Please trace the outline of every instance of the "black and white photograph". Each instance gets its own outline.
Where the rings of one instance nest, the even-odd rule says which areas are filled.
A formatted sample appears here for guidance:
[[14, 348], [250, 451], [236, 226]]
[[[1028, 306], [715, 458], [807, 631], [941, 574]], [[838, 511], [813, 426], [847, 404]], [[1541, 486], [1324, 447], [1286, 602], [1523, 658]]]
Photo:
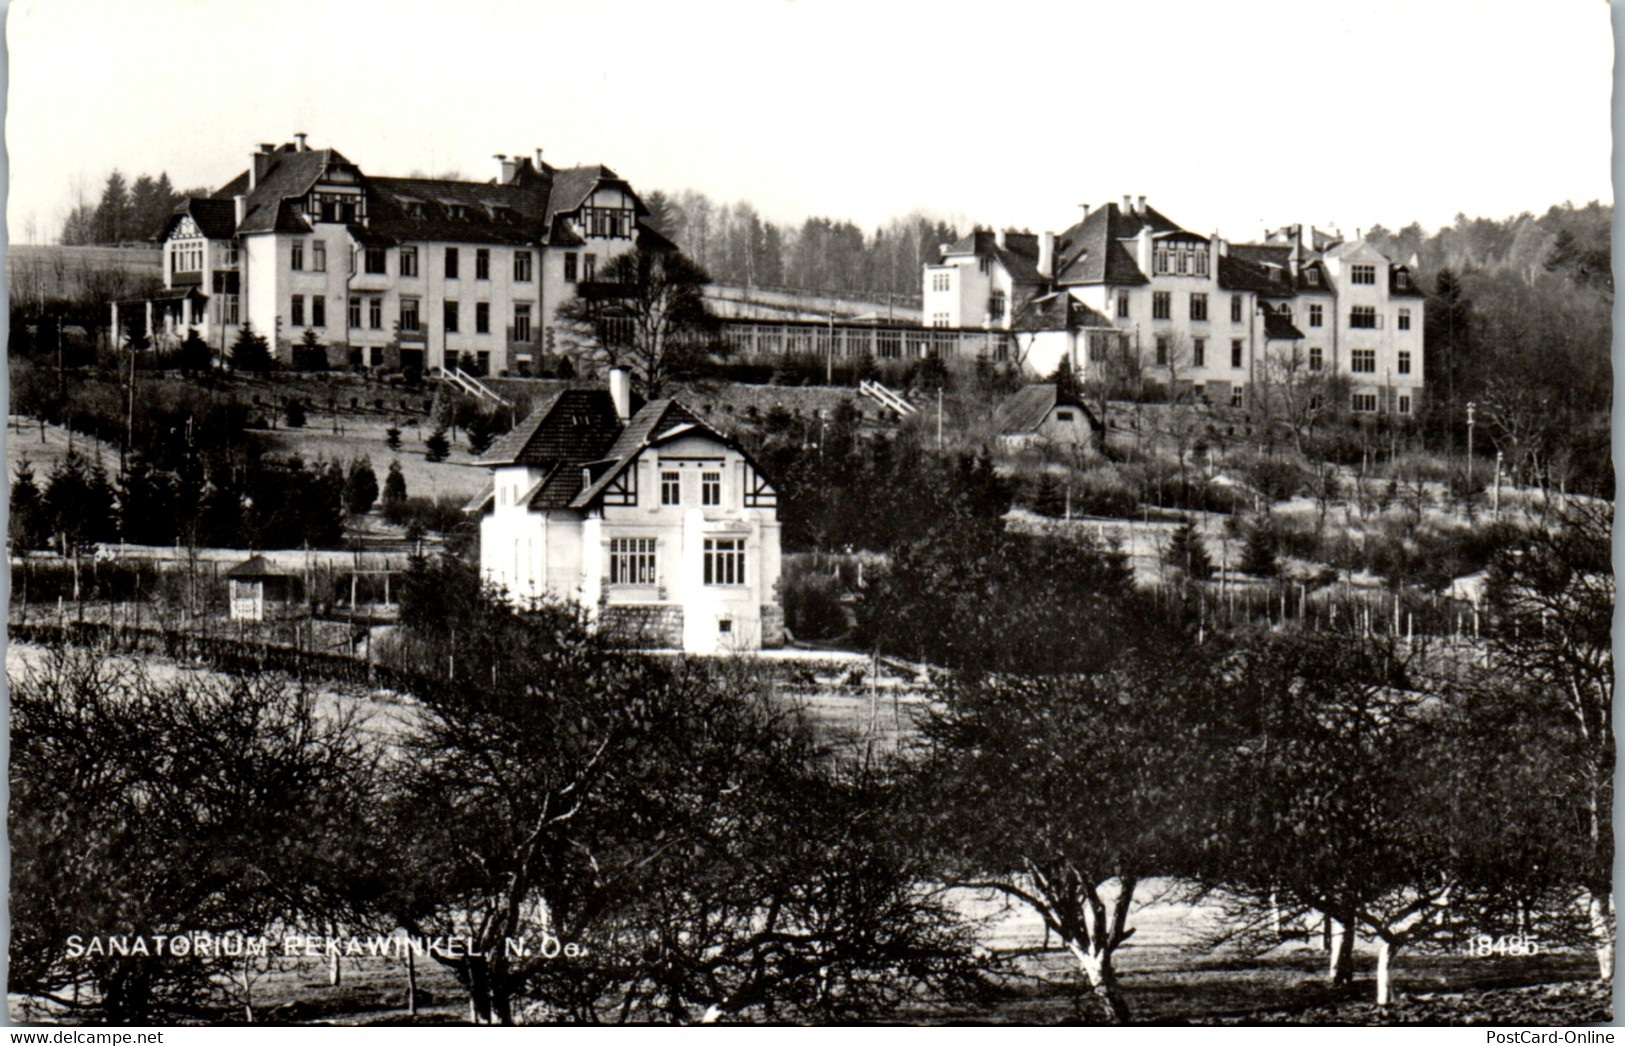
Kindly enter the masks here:
[[687, 0], [466, 0], [14, 0], [6, 10], [8, 899], [5, 1016], [15, 1026], [131, 1029], [128, 1046], [207, 1028], [556, 1026], [1468, 1027], [1474, 1043], [1615, 1042], [1612, 115], [1615, 10], [1603, 0], [1147, 0]]

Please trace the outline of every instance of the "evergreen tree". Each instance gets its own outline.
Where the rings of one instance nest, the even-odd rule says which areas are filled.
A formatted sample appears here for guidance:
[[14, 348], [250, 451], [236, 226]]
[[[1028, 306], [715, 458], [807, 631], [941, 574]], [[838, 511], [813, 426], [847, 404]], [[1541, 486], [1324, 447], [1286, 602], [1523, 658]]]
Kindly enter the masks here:
[[346, 478], [345, 495], [346, 504], [350, 513], [359, 515], [369, 511], [378, 498], [379, 488], [376, 475], [368, 459], [363, 457], [358, 457], [352, 463]]
[[116, 168], [109, 176], [95, 214], [95, 242], [106, 244], [119, 244], [129, 236], [131, 223], [131, 202], [127, 184], [122, 174]]
[[17, 466], [10, 492], [9, 538], [13, 552], [39, 548], [49, 540], [46, 530], [43, 497], [36, 483], [34, 468], [26, 456]]
[[407, 498], [407, 488], [399, 461], [393, 461], [388, 470], [383, 489], [383, 504], [386, 509], [399, 505], [405, 502]]
[[1032, 501], [1032, 507], [1035, 512], [1050, 517], [1062, 517], [1066, 510], [1066, 497], [1061, 485], [1052, 473], [1047, 470], [1040, 475]]
[[449, 443], [447, 439], [444, 425], [437, 427], [431, 435], [425, 440], [426, 454], [426, 459], [431, 462], [444, 462], [449, 455]]
[[1276, 554], [1276, 543], [1274, 534], [1267, 520], [1254, 525], [1249, 534], [1243, 550], [1240, 568], [1244, 573], [1263, 578], [1273, 578], [1279, 574], [1279, 565]]
[[327, 350], [314, 328], [306, 328], [301, 341], [295, 350], [295, 369], [303, 371], [322, 371], [327, 369]]
[[481, 411], [475, 413], [465, 427], [468, 448], [474, 456], [483, 455], [501, 432], [501, 422], [496, 411]]
[[1164, 555], [1164, 562], [1183, 571], [1187, 577], [1193, 580], [1209, 580], [1214, 574], [1213, 563], [1204, 542], [1192, 523], [1187, 521], [1174, 532]]
[[268, 344], [265, 338], [253, 331], [250, 324], [244, 323], [240, 329], [231, 351], [232, 364], [235, 370], [253, 373], [261, 373], [271, 369], [272, 361]]
[[1050, 381], [1056, 386], [1058, 399], [1077, 401], [1081, 396], [1081, 389], [1069, 357], [1063, 355], [1050, 377]]
[[212, 367], [212, 356], [209, 347], [196, 330], [189, 330], [186, 338], [180, 347], [177, 363], [183, 373], [205, 373]]
[[392, 451], [399, 451], [402, 445], [401, 436], [401, 431], [397, 426], [391, 425], [386, 430], [386, 446]]

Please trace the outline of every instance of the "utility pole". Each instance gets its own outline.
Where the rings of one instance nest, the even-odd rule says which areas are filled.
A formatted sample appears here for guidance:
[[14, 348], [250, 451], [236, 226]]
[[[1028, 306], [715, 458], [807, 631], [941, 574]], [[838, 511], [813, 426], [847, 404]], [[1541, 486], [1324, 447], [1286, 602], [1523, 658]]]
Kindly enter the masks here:
[[1475, 417], [1476, 402], [1470, 401], [1466, 404], [1467, 430], [1467, 485], [1470, 496], [1474, 473], [1474, 460], [1473, 456]]

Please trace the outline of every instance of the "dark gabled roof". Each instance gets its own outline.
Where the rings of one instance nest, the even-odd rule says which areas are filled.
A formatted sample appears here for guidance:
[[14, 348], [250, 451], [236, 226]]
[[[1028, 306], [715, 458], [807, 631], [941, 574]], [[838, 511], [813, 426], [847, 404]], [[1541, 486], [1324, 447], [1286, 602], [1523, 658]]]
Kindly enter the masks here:
[[562, 464], [578, 468], [581, 464], [601, 458], [620, 432], [621, 426], [608, 391], [603, 389], [566, 389], [556, 394], [536, 409], [499, 440], [478, 461], [486, 466], [519, 465], [547, 468]]
[[1058, 406], [1079, 409], [1093, 429], [1100, 430], [1102, 426], [1091, 410], [1076, 396], [1062, 396], [1054, 382], [1028, 385], [1011, 396], [1000, 406], [995, 416], [997, 431], [1002, 435], [1026, 434], [1036, 431]]
[[1142, 229], [1149, 228], [1153, 234], [1182, 231], [1180, 227], [1150, 206], [1142, 212], [1126, 213], [1116, 204], [1107, 204], [1090, 212], [1086, 218], [1061, 234], [1055, 241], [1057, 284], [1092, 284], [1137, 285], [1149, 282], [1122, 241], [1138, 236]]
[[[1406, 265], [1392, 264], [1390, 268], [1389, 277], [1390, 281], [1389, 292], [1391, 297], [1403, 297], [1426, 298], [1426, 293], [1419, 288], [1414, 274]], [[1402, 271], [1406, 274], [1408, 286], [1401, 287], [1399, 281], [1399, 275]]]
[[1267, 244], [1233, 243], [1228, 248], [1230, 257], [1257, 264], [1273, 264], [1285, 269], [1290, 265], [1293, 248], [1289, 245]]
[[1266, 311], [1265, 316], [1264, 333], [1265, 339], [1294, 340], [1301, 339], [1306, 336], [1294, 325], [1290, 312], [1286, 311], [1280, 312]]
[[189, 197], [178, 203], [171, 214], [154, 234], [153, 239], [161, 242], [167, 239], [170, 232], [181, 217], [190, 216], [207, 239], [230, 239], [235, 231], [235, 206], [232, 200], [209, 197]]
[[1107, 316], [1078, 300], [1066, 291], [1036, 297], [1025, 303], [1017, 310], [1012, 322], [1013, 329], [1026, 331], [1049, 330], [1074, 330], [1084, 328], [1113, 327], [1112, 321]]
[[1038, 238], [1036, 234], [1012, 232], [1005, 233], [1005, 247], [998, 246], [998, 235], [995, 231], [977, 229], [949, 246], [943, 256], [958, 255], [985, 256], [995, 258], [1002, 264], [1016, 283], [1037, 284], [1045, 282], [1046, 278], [1037, 268]]
[[300, 151], [295, 145], [285, 144], [268, 156], [265, 169], [250, 192], [246, 189], [248, 178], [246, 172], [214, 195], [218, 198], [247, 193], [246, 217], [236, 230], [239, 234], [278, 231], [308, 231], [309, 227], [284, 201], [305, 195], [329, 165], [354, 166], [334, 149]]
[[232, 196], [247, 195], [246, 217], [236, 233], [309, 232], [310, 226], [291, 202], [305, 196], [331, 166], [343, 166], [354, 173], [367, 196], [367, 224], [349, 227], [359, 240], [372, 246], [417, 241], [505, 244], [576, 244], [582, 241], [562, 218], [580, 208], [599, 186], [619, 187], [633, 197], [636, 217], [642, 218], [650, 212], [625, 181], [612, 170], [600, 164], [564, 169], [533, 165], [529, 158], [520, 158], [506, 182], [474, 182], [443, 179], [368, 177], [334, 149], [304, 150], [287, 143], [264, 158], [265, 168], [251, 191], [246, 170], [214, 194], [213, 200], [223, 202], [229, 220]]
[[263, 556], [256, 553], [247, 560], [226, 572], [225, 576], [229, 578], [247, 579], [296, 576], [291, 572], [277, 567]]
[[670, 440], [692, 435], [704, 436], [740, 453], [758, 473], [761, 469], [735, 440], [714, 428], [680, 402], [672, 399], [663, 399], [650, 402], [635, 414], [603, 459], [592, 463], [594, 481], [572, 499], [571, 507], [582, 509], [590, 508], [612, 482], [634, 464], [644, 450]]
[[1253, 291], [1267, 296], [1290, 297], [1296, 292], [1287, 269], [1270, 270], [1261, 264], [1231, 255], [1220, 256], [1217, 274], [1220, 288], [1226, 290]]

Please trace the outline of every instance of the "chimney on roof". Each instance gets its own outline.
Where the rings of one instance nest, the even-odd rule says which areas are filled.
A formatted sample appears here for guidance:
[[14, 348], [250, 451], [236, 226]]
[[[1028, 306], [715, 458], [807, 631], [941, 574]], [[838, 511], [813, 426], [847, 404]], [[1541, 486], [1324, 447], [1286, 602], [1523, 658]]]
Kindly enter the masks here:
[[1132, 198], [1128, 195], [1124, 195], [1122, 198], [1121, 210], [1126, 214], [1132, 214]]
[[302, 153], [308, 151], [306, 141], [307, 137], [306, 133], [301, 132], [294, 135], [297, 143], [297, 151]]
[[1040, 274], [1047, 278], [1053, 278], [1055, 233], [1051, 231], [1044, 231], [1039, 235], [1038, 254], [1036, 265]]
[[508, 184], [513, 180], [518, 164], [517, 157], [511, 159], [504, 154], [494, 154], [494, 158], [499, 161], [499, 175], [498, 184]]
[[1137, 199], [1137, 213], [1143, 216], [1146, 212], [1146, 195], [1140, 195]]
[[615, 366], [609, 370], [609, 391], [619, 420], [624, 424], [630, 420], [630, 395], [629, 372], [625, 367]]
[[1090, 204], [1081, 202], [1080, 207], [1082, 213], [1080, 221], [1087, 220], [1090, 212]]
[[543, 148], [537, 147], [535, 150], [535, 166], [538, 171], [542, 170], [544, 166], [543, 155]]
[[1211, 238], [1215, 251], [1216, 257], [1226, 257], [1228, 254], [1228, 243], [1215, 231]]
[[1006, 231], [1001, 228], [995, 230], [994, 237], [997, 248], [1001, 250], [1006, 249], [1007, 240], [1006, 239]]
[[237, 194], [233, 196], [234, 206], [234, 214], [235, 218], [234, 227], [241, 227], [245, 221], [247, 210], [247, 196], [243, 194]]
[[249, 170], [249, 186], [250, 191], [254, 190], [259, 182], [263, 177], [266, 169], [269, 165], [275, 146], [271, 143], [260, 143], [259, 151], [251, 155], [251, 164]]

